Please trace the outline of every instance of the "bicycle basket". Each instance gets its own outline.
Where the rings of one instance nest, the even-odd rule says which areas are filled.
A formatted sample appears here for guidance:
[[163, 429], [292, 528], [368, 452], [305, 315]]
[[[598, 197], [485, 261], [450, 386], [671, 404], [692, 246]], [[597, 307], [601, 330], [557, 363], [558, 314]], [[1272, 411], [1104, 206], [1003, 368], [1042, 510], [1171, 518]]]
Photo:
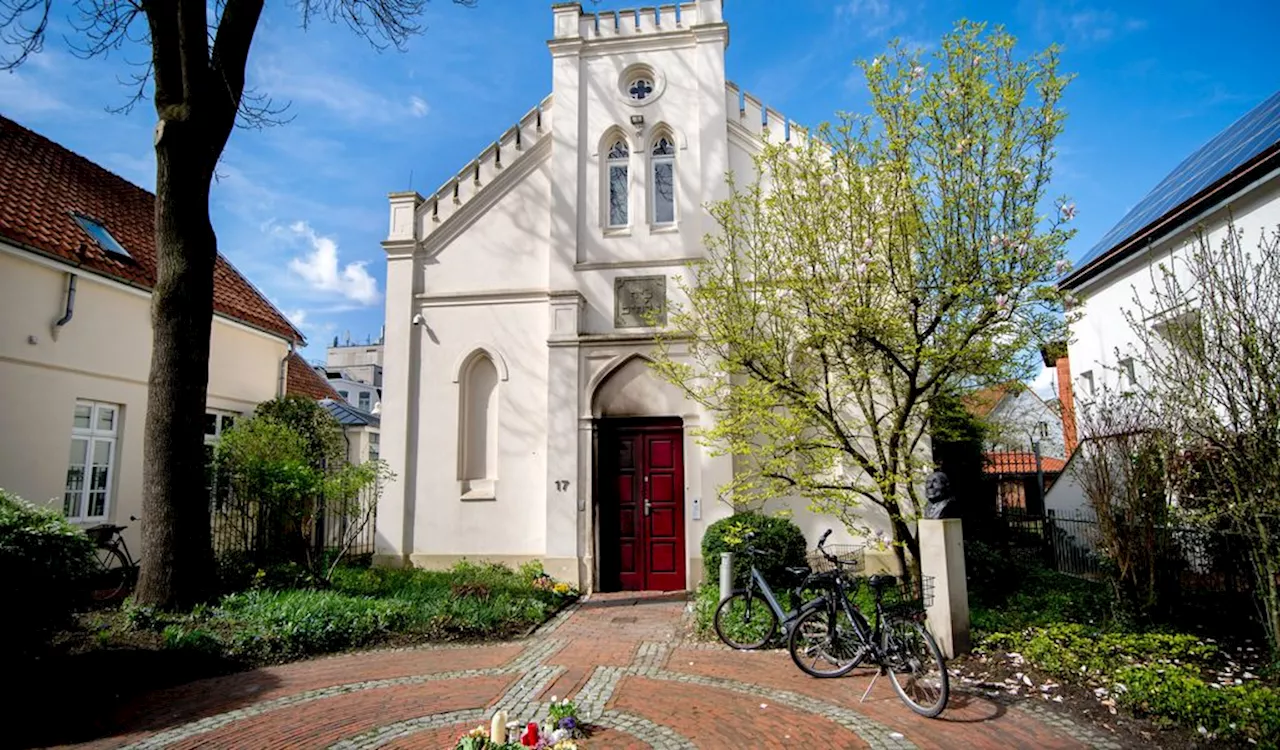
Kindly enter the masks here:
[[112, 540], [117, 532], [123, 528], [112, 524], [99, 524], [83, 529], [86, 535], [96, 546], [101, 547], [109, 544]]
[[918, 584], [907, 575], [898, 580], [895, 588], [893, 601], [886, 601], [886, 604], [899, 611], [922, 612], [934, 604], [934, 576], [922, 576]]
[[860, 545], [827, 545], [825, 555], [820, 551], [813, 551], [808, 554], [807, 562], [814, 573], [844, 572], [846, 573], [861, 570], [864, 565], [865, 547]]

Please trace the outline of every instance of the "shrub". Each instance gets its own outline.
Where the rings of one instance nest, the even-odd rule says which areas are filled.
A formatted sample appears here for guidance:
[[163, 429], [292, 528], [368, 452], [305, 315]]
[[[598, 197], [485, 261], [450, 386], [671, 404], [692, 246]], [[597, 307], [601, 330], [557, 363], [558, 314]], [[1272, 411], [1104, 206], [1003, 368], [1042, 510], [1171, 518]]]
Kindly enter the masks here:
[[[755, 532], [752, 546], [772, 553], [755, 561], [757, 566], [778, 594], [782, 593], [782, 583], [791, 580], [784, 568], [805, 565], [807, 544], [802, 531], [789, 519], [751, 511], [738, 513], [710, 524], [703, 537], [702, 550], [707, 582], [719, 581], [720, 554], [724, 552], [739, 552], [745, 545], [743, 538], [747, 532]], [[751, 561], [741, 554], [735, 554], [734, 567], [735, 581], [744, 582], [750, 574]]]
[[1107, 587], [1101, 584], [1039, 568], [1034, 568], [1021, 573], [1006, 570], [1003, 575], [1021, 577], [1021, 585], [1016, 592], [999, 594], [991, 587], [985, 588], [982, 597], [972, 596], [971, 623], [975, 630], [986, 633], [1019, 631], [1031, 627], [1040, 627], [1063, 623], [1075, 623], [1100, 627], [1109, 623], [1111, 600]]
[[38, 649], [54, 629], [66, 622], [86, 592], [86, 584], [96, 564], [93, 557], [94, 546], [81, 530], [67, 522], [56, 510], [35, 507], [13, 494], [0, 490], [0, 571], [4, 572], [0, 592], [11, 614], [0, 619], [0, 642], [20, 653]]

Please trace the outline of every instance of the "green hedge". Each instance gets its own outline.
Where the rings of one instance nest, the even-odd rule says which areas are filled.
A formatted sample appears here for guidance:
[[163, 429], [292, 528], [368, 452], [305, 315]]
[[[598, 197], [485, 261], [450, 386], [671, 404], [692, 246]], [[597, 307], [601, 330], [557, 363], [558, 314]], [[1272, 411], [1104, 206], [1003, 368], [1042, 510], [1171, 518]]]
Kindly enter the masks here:
[[0, 618], [0, 638], [7, 648], [20, 654], [38, 650], [54, 630], [65, 624], [86, 594], [88, 577], [96, 564], [93, 557], [94, 546], [81, 530], [66, 521], [58, 511], [34, 506], [12, 494], [0, 489], [0, 571], [3, 571], [0, 593], [10, 614]]
[[[753, 512], [743, 512], [712, 523], [703, 536], [702, 549], [707, 582], [719, 581], [720, 554], [724, 552], [739, 552], [744, 545], [742, 538], [749, 531], [756, 532], [751, 544], [759, 549], [772, 551], [771, 555], [756, 560], [757, 566], [770, 584], [778, 593], [782, 593], [782, 584], [790, 580], [784, 568], [804, 565], [806, 561], [807, 544], [802, 531], [790, 519]], [[744, 555], [735, 555], [734, 572], [736, 581], [745, 582], [749, 575], [751, 561]]]

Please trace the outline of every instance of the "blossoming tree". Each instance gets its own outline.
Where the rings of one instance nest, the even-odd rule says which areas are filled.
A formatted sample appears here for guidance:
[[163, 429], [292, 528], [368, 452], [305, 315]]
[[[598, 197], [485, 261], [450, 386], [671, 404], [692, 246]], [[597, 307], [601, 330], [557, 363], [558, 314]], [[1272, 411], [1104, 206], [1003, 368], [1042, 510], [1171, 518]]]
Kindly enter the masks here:
[[867, 505], [882, 512], [904, 566], [919, 553], [913, 525], [921, 507], [918, 485], [932, 466], [927, 435], [930, 400], [942, 392], [1025, 377], [1032, 372], [1035, 345], [1061, 336], [1064, 323], [1053, 279], [1065, 269], [1064, 250], [1074, 206], [1047, 197], [1056, 140], [1064, 123], [1059, 101], [1068, 78], [1059, 73], [1055, 48], [1019, 58], [1013, 36], [964, 21], [945, 37], [930, 61], [896, 44], [881, 58], [861, 63], [871, 96], [867, 115], [843, 115], [838, 123], [784, 143], [774, 137], [755, 158], [756, 176], [748, 182], [730, 178], [730, 196], [708, 207], [719, 229], [706, 239], [706, 256], [680, 284], [688, 302], [674, 305], [655, 369], [717, 417], [700, 438], [735, 459], [735, 475], [728, 493], [739, 506], [782, 495], [801, 495], [815, 511], [836, 514], [853, 530], [865, 529]]

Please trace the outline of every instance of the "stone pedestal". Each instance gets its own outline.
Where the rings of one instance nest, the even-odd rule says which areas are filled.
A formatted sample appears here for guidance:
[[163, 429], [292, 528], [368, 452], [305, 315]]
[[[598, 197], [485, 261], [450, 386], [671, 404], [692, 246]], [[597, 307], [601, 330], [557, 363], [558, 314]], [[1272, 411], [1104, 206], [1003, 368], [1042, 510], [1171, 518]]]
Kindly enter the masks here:
[[927, 624], [943, 653], [949, 659], [970, 650], [970, 624], [964, 556], [962, 524], [961, 519], [920, 519], [918, 528], [921, 570], [923, 576], [933, 578], [933, 604], [927, 608]]

